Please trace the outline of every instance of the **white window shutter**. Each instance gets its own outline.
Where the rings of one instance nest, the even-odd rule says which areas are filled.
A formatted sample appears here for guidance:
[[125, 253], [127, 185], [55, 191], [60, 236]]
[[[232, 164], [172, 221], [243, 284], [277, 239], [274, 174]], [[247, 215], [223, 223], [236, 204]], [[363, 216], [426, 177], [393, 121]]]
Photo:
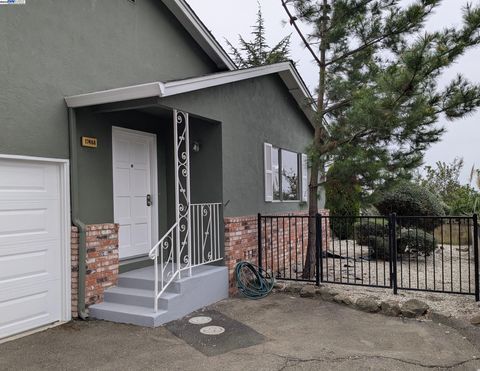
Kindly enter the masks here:
[[273, 182], [272, 159], [272, 145], [268, 143], [264, 143], [264, 160], [265, 182], [265, 202], [269, 202], [273, 201]]
[[308, 202], [308, 159], [306, 154], [301, 154], [301, 161], [302, 167], [301, 171], [302, 181], [302, 201]]

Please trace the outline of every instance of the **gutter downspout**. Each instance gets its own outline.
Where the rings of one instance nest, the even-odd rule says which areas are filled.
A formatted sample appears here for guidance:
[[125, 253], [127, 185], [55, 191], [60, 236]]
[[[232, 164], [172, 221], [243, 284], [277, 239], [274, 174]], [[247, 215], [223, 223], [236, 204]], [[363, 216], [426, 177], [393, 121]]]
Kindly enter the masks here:
[[71, 198], [71, 204], [72, 222], [78, 229], [79, 236], [78, 255], [78, 299], [77, 310], [79, 318], [83, 320], [89, 319], [85, 306], [85, 296], [86, 258], [86, 226], [78, 217], [78, 159], [76, 137], [76, 120], [75, 113], [73, 108], [68, 108], [69, 134], [70, 164], [70, 176]]

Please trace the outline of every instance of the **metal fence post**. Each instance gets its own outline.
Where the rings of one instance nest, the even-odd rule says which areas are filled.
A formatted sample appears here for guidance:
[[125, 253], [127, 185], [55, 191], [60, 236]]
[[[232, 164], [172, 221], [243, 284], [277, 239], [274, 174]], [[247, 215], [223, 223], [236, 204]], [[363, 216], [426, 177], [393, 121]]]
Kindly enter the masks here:
[[257, 225], [258, 237], [257, 235], [258, 243], [258, 265], [261, 269], [262, 265], [262, 232], [261, 219], [261, 215], [262, 214], [258, 213], [257, 218]]
[[397, 270], [397, 249], [396, 226], [396, 213], [391, 213], [390, 216], [390, 226], [389, 230], [390, 238], [390, 250], [391, 272], [391, 281], [394, 295], [398, 294]]
[[475, 299], [476, 301], [480, 301], [480, 297], [479, 274], [479, 262], [478, 239], [479, 238], [478, 231], [478, 218], [477, 214], [473, 214], [473, 232], [474, 252], [474, 256], [475, 286]]
[[321, 276], [320, 272], [321, 266], [320, 261], [322, 254], [322, 221], [321, 216], [318, 212], [316, 215], [316, 252], [315, 256], [316, 266], [316, 285], [319, 286], [320, 284]]

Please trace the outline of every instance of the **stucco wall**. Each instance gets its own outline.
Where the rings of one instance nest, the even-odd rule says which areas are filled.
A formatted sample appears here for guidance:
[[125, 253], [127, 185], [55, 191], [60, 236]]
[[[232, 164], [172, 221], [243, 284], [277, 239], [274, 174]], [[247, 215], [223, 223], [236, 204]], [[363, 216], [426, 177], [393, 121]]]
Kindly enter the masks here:
[[[267, 142], [279, 147], [302, 153], [312, 141], [313, 129], [279, 77], [275, 74], [263, 77], [239, 82], [163, 99], [161, 103], [182, 109], [192, 113], [220, 121], [222, 125], [223, 201], [229, 204], [224, 208], [225, 216], [236, 216], [251, 215], [259, 212], [264, 213], [282, 212], [306, 209], [306, 205], [299, 202], [264, 202], [264, 166], [263, 143]], [[323, 200], [320, 200], [320, 207], [323, 207]]]
[[138, 0], [134, 3], [128, 0], [31, 0], [24, 5], [2, 6], [0, 14], [0, 113], [0, 153], [64, 158], [68, 158], [68, 125], [67, 112], [63, 98], [67, 96], [146, 82], [176, 79], [215, 72], [216, 68], [213, 63], [186, 32], [160, 0]]
[[[27, 5], [2, 7], [0, 14], [0, 31], [4, 37], [0, 38], [0, 153], [64, 158], [68, 157], [68, 120], [64, 96], [152, 81], [175, 79], [214, 72], [217, 69], [159, 0], [137, 0], [134, 4], [127, 0], [42, 0], [27, 1]], [[303, 153], [311, 140], [312, 131], [303, 114], [278, 76], [272, 75], [164, 99], [161, 104], [181, 109], [218, 122], [221, 128], [213, 133], [222, 141], [205, 142], [197, 158], [203, 158], [204, 168], [192, 167], [192, 179], [199, 182], [192, 195], [194, 201], [222, 201], [226, 203], [225, 216], [237, 216], [304, 209], [300, 202], [282, 203], [268, 203], [264, 202], [263, 143], [268, 142], [280, 147]], [[98, 116], [87, 125], [85, 119], [79, 126], [78, 135], [99, 136], [98, 156], [93, 156], [91, 151], [80, 149], [79, 167], [80, 173], [80, 217], [89, 223], [112, 222], [113, 201], [111, 179], [111, 150], [110, 138], [112, 121], [107, 125], [99, 123]], [[128, 127], [150, 131], [148, 124], [135, 118], [128, 123]], [[204, 179], [218, 179], [218, 173], [210, 174], [220, 166], [223, 171], [221, 180], [210, 183]], [[159, 160], [167, 170], [172, 161], [165, 156]], [[159, 179], [160, 187], [168, 188], [165, 179]], [[163, 143], [168, 147], [171, 137], [169, 133]], [[193, 135], [201, 135], [193, 129]]]

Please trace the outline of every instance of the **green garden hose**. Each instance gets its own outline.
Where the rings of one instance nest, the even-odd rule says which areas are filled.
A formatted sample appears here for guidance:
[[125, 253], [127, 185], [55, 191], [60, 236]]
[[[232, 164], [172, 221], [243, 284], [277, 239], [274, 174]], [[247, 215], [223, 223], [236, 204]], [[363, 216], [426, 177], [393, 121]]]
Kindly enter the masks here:
[[259, 299], [267, 296], [272, 291], [274, 284], [274, 278], [266, 271], [260, 267], [246, 261], [242, 261], [236, 265], [235, 271], [238, 290], [246, 297], [250, 299]]

